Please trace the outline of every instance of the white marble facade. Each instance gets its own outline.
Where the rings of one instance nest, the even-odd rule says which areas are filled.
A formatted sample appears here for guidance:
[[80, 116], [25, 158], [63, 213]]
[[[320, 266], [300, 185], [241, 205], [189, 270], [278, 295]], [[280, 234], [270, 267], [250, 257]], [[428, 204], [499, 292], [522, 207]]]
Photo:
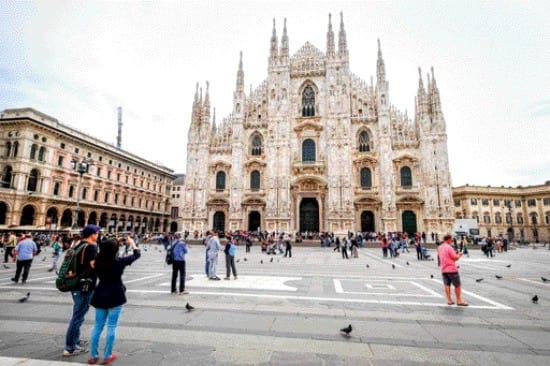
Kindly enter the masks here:
[[197, 85], [188, 137], [187, 153], [186, 186], [182, 213], [183, 227], [199, 231], [214, 227], [226, 230], [235, 229], [295, 232], [304, 230], [342, 233], [361, 230], [382, 232], [401, 231], [450, 232], [453, 220], [451, 181], [448, 163], [446, 128], [433, 68], [424, 85], [420, 69], [415, 112], [411, 117], [391, 104], [389, 84], [379, 41], [376, 79], [366, 83], [350, 71], [345, 29], [341, 14], [337, 40], [329, 18], [325, 53], [307, 41], [294, 55], [290, 55], [286, 18], [280, 43], [274, 21], [267, 77], [257, 88], [245, 93], [243, 59], [241, 52], [233, 101], [233, 112], [219, 123], [215, 119], [215, 109], [212, 114], [208, 82], [204, 91]]

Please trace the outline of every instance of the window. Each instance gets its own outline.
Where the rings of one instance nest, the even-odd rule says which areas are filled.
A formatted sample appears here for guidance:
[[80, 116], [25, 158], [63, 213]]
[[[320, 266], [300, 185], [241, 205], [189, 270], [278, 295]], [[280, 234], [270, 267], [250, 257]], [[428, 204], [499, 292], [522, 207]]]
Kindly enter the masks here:
[[250, 186], [251, 190], [256, 191], [258, 191], [260, 188], [260, 172], [256, 170], [255, 170], [251, 172], [250, 179]]
[[226, 176], [225, 172], [221, 171], [218, 171], [216, 175], [216, 190], [225, 190], [226, 182]]
[[75, 148], [74, 151], [77, 155], [79, 152], [79, 148]]
[[371, 188], [372, 186], [372, 179], [371, 172], [370, 168], [363, 167], [360, 171], [360, 178], [361, 188], [366, 189]]
[[125, 178], [125, 183], [128, 184], [129, 182], [129, 178], [127, 175]]
[[315, 93], [312, 87], [308, 85], [304, 89], [302, 93], [302, 116], [305, 117], [311, 116], [315, 116]]
[[109, 192], [105, 192], [104, 198], [104, 202], [107, 203], [108, 203], [109, 199]]
[[523, 224], [523, 219], [522, 215], [518, 215], [517, 218], [517, 220], [516, 220], [518, 224]]
[[482, 205], [484, 206], [488, 206], [489, 204], [489, 200], [487, 199], [482, 199]]
[[506, 223], [508, 224], [512, 224], [512, 215], [509, 213], [507, 213], [506, 216]]
[[111, 179], [111, 171], [108, 171], [107, 174], [107, 179]]
[[86, 200], [87, 194], [87, 188], [83, 188], [82, 193], [82, 197], [81, 195], [82, 200]]
[[27, 187], [27, 190], [35, 192], [37, 190], [38, 176], [39, 175], [37, 170], [36, 169], [32, 169], [29, 175]]
[[94, 201], [98, 202], [97, 201], [99, 196], [99, 192], [100, 191], [96, 190], [94, 192]]
[[12, 171], [13, 171], [12, 167], [8, 165], [9, 166], [5, 166], [2, 173], [2, 177], [1, 187], [4, 188], [9, 188], [11, 187], [12, 177]]
[[491, 223], [491, 219], [489, 215], [487, 213], [486, 214], [485, 213], [483, 217], [483, 221], [485, 224], [489, 224]]
[[13, 144], [13, 157], [17, 157], [18, 153], [18, 150], [19, 144], [16, 140]]
[[62, 156], [58, 156], [58, 160], [57, 165], [61, 167], [63, 166], [64, 157]]
[[135, 197], [132, 197], [131, 200], [131, 207], [134, 207], [135, 199]]
[[56, 196], [59, 195], [60, 185], [59, 181], [58, 183], [57, 181], [54, 185], [53, 194], [54, 195]]
[[171, 210], [171, 217], [172, 219], [176, 219], [178, 216], [178, 207], [172, 207]]
[[114, 203], [117, 204], [118, 204], [118, 200], [119, 196], [120, 195], [116, 194], [114, 196]]
[[74, 191], [74, 187], [75, 186], [71, 185], [69, 187], [68, 197], [71, 198], [73, 197]]
[[259, 156], [262, 155], [262, 150], [263, 146], [262, 139], [260, 135], [255, 135], [252, 140], [251, 151], [251, 155], [255, 156]]
[[546, 224], [550, 224], [550, 213], [547, 213], [545, 216], [545, 220]]
[[459, 199], [455, 199], [454, 202], [455, 207], [460, 207], [461, 205], [461, 200]]
[[502, 223], [502, 218], [500, 214], [496, 214], [495, 217], [495, 223], [500, 224]]
[[312, 139], [307, 139], [303, 141], [302, 146], [302, 161], [305, 162], [315, 162], [316, 158], [316, 148], [315, 143]]
[[6, 151], [5, 156], [6, 158], [10, 156], [11, 150], [12, 145], [11, 142], [8, 141], [6, 144]]
[[538, 224], [537, 214], [535, 213], [531, 213], [530, 216], [531, 220], [531, 224], [536, 225]]
[[60, 146], [61, 149], [65, 149], [66, 146], [65, 143], [61, 143]]
[[550, 205], [550, 198], [544, 198], [543, 200], [543, 204], [546, 206]]
[[117, 181], [120, 181], [120, 177], [121, 177], [120, 173], [117, 173]]
[[362, 131], [360, 135], [359, 136], [359, 152], [366, 152], [370, 151], [369, 138], [368, 134], [366, 131]]
[[528, 207], [535, 207], [536, 205], [536, 200], [534, 199], [529, 199], [527, 202]]
[[100, 177], [101, 177], [101, 167], [98, 167], [97, 170], [97, 176]]
[[36, 144], [33, 144], [31, 147], [30, 155], [30, 159], [36, 159], [36, 154], [38, 147]]
[[504, 206], [507, 207], [511, 207], [511, 200], [504, 200], [503, 203], [504, 201]]
[[133, 185], [135, 186], [137, 181], [136, 178], [133, 178]]
[[412, 186], [412, 174], [411, 169], [407, 166], [403, 167], [402, 167], [400, 171], [401, 179], [401, 186], [404, 187], [408, 187]]
[[479, 222], [479, 216], [477, 214], [473, 214], [472, 217], [472, 219], [475, 219], [478, 224]]
[[477, 205], [478, 203], [477, 204], [477, 199], [473, 198], [471, 198], [471, 205]]
[[493, 206], [499, 206], [500, 202], [498, 199], [493, 199]]
[[515, 200], [515, 207], [521, 207], [521, 200]]
[[45, 159], [45, 149], [42, 145], [42, 147], [40, 147], [38, 156], [38, 160], [40, 161], [44, 161]]

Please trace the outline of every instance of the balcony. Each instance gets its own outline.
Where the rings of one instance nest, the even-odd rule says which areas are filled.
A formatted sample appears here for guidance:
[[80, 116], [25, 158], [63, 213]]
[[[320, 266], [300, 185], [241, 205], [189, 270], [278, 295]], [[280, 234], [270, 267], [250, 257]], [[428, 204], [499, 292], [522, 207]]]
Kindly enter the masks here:
[[325, 161], [296, 161], [292, 163], [292, 173], [295, 175], [321, 175], [325, 174], [326, 168]]

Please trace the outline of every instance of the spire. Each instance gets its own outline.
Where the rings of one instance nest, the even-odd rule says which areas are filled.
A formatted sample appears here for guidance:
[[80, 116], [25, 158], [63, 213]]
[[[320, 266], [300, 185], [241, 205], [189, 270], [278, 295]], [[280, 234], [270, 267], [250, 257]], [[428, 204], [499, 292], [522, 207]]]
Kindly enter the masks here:
[[434, 112], [440, 113], [441, 111], [441, 105], [438, 87], [437, 86], [435, 77], [434, 73], [434, 69], [432, 65], [431, 69], [432, 77], [432, 95], [431, 93], [433, 108]]
[[216, 123], [216, 109], [214, 106], [213, 111], [212, 123], [215, 125]]
[[281, 50], [280, 55], [281, 53], [281, 57], [289, 57], [289, 39], [288, 39], [286, 23], [286, 18], [284, 18], [284, 22], [283, 35], [281, 41]]
[[241, 50], [240, 53], [240, 57], [237, 75], [236, 88], [237, 91], [244, 91], [244, 75], [242, 57], [243, 54]]
[[424, 92], [423, 80], [422, 78], [421, 69], [422, 68], [418, 67], [419, 79], [419, 84], [418, 89], [419, 95], [421, 91]]
[[210, 107], [209, 90], [209, 83], [210, 82], [206, 81], [206, 90], [205, 97], [204, 101], [203, 106], [209, 113]]
[[348, 54], [347, 46], [346, 33], [344, 28], [343, 13], [344, 12], [340, 12], [340, 16], [341, 20], [340, 22], [339, 39], [338, 52], [339, 56], [347, 56]]
[[199, 84], [197, 81], [196, 86], [196, 87], [194, 99], [194, 103], [198, 103], [199, 100], [198, 99]]
[[276, 28], [275, 17], [273, 20], [273, 27], [271, 39], [270, 56], [271, 59], [274, 59], [278, 57], [278, 41], [276, 33]]
[[385, 65], [382, 55], [380, 40], [379, 39], [377, 40], [378, 44], [378, 49], [377, 70], [377, 83], [379, 83], [386, 80]]
[[333, 33], [331, 19], [331, 15], [329, 12], [329, 21], [327, 35], [327, 50], [326, 52], [328, 57], [333, 57], [335, 54], [334, 31]]

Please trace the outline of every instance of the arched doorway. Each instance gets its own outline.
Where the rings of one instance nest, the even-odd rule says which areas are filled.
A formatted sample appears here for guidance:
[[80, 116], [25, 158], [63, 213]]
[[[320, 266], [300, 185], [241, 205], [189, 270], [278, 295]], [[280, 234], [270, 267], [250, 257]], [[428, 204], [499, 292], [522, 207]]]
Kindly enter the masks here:
[[61, 227], [68, 227], [72, 226], [72, 211], [69, 209], [65, 209], [63, 212], [61, 220]]
[[88, 224], [97, 225], [97, 213], [94, 211], [93, 211], [89, 214], [88, 223]]
[[82, 228], [86, 225], [85, 222], [86, 222], [85, 217], [85, 212], [81, 210], [78, 213], [77, 225]]
[[6, 224], [7, 210], [8, 210], [7, 206], [4, 202], [0, 202], [0, 225], [4, 225]]
[[375, 231], [374, 215], [372, 211], [363, 211], [361, 214], [361, 231], [364, 232], [375, 232], [376, 230]]
[[28, 205], [23, 208], [20, 223], [21, 226], [29, 225], [33, 225], [34, 221], [35, 210], [33, 206], [32, 205]]
[[213, 220], [213, 229], [218, 232], [220, 231], [225, 232], [225, 213], [220, 211], [216, 211], [214, 215]]
[[404, 211], [402, 214], [402, 224], [403, 232], [406, 232], [411, 236], [417, 233], [417, 225], [415, 212], [407, 210], [409, 211]]
[[100, 217], [99, 226], [102, 228], [106, 228], [107, 224], [107, 213], [102, 213]]
[[170, 227], [170, 232], [176, 232], [178, 231], [178, 227], [177, 222], [171, 222]]
[[53, 230], [57, 229], [58, 219], [58, 213], [56, 207], [52, 207], [47, 210], [45, 221], [45, 225], [46, 229], [53, 229]]
[[313, 232], [319, 232], [319, 204], [315, 198], [303, 198], [300, 204], [300, 232], [308, 231]]
[[248, 231], [257, 231], [261, 226], [261, 216], [259, 212], [257, 211], [252, 211], [249, 213], [248, 222]]

